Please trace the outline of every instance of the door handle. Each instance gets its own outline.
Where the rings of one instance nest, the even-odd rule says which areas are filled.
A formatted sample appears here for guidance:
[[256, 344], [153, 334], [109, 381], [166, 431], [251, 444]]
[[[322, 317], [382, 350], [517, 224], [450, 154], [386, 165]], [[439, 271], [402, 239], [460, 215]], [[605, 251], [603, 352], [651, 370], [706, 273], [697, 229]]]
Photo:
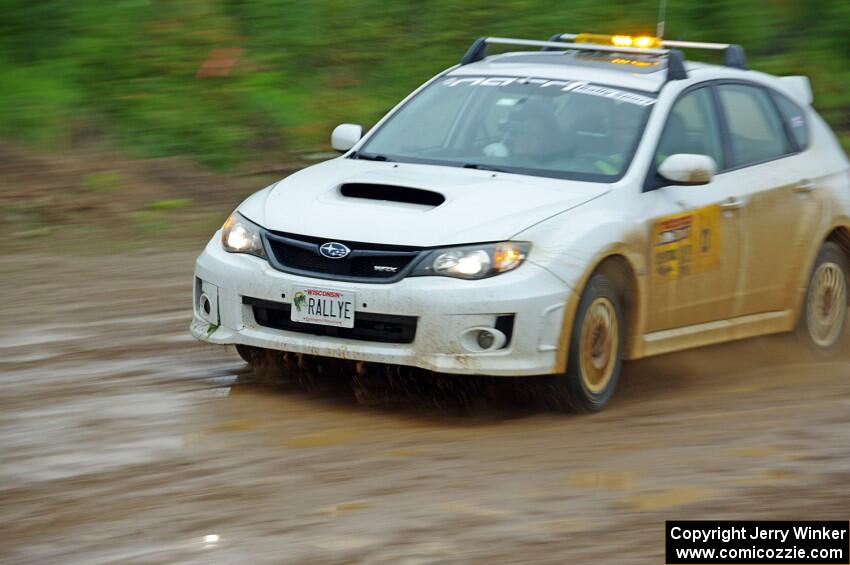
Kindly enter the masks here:
[[721, 210], [725, 212], [733, 212], [742, 209], [746, 205], [746, 201], [743, 199], [734, 197], [730, 197], [720, 205]]
[[806, 179], [802, 180], [793, 187], [794, 192], [798, 194], [806, 194], [810, 193], [814, 191], [816, 187], [815, 183], [810, 180]]

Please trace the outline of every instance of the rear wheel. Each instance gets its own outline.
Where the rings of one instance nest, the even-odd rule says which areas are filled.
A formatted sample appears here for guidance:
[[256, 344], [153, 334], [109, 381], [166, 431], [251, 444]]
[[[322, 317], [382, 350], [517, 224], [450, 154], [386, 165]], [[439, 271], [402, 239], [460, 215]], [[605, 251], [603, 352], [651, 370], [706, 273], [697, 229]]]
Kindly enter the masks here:
[[552, 402], [558, 409], [569, 409], [580, 412], [593, 412], [602, 409], [611, 398], [616, 387], [622, 367], [622, 356], [625, 334], [621, 300], [607, 274], [598, 273], [591, 278], [580, 300], [570, 340], [568, 370], [562, 375], [555, 377]]
[[803, 340], [820, 356], [828, 356], [836, 352], [842, 345], [847, 326], [848, 302], [848, 262], [841, 248], [831, 242], [827, 242], [821, 249], [817, 257], [808, 288], [798, 332]]

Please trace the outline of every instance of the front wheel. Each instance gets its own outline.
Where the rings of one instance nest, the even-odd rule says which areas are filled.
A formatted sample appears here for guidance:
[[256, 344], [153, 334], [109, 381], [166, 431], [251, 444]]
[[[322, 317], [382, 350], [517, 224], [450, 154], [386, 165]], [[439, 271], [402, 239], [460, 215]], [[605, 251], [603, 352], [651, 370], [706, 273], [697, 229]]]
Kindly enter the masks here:
[[554, 378], [553, 404], [559, 409], [570, 409], [580, 412], [594, 412], [603, 408], [613, 395], [622, 367], [622, 355], [625, 336], [621, 300], [608, 276], [599, 272], [591, 278], [579, 302], [570, 340], [568, 368], [564, 374]]
[[841, 347], [847, 326], [848, 302], [848, 265], [847, 260], [841, 248], [832, 242], [827, 242], [819, 251], [809, 284], [798, 332], [803, 340], [808, 343], [818, 356], [823, 357], [832, 355]]

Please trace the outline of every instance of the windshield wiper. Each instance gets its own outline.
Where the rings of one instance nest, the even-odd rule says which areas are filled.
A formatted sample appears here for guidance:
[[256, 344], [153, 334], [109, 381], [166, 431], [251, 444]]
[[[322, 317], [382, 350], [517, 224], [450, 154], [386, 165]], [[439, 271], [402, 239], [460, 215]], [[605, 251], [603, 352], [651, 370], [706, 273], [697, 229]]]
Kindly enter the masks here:
[[487, 165], [471, 163], [472, 164], [467, 164], [463, 165], [463, 168], [489, 171], [506, 173], [509, 171], [495, 167]]
[[388, 162], [393, 161], [387, 157], [383, 155], [375, 154], [371, 154], [373, 155], [357, 152], [352, 155], [352, 158], [363, 160], [375, 161]]

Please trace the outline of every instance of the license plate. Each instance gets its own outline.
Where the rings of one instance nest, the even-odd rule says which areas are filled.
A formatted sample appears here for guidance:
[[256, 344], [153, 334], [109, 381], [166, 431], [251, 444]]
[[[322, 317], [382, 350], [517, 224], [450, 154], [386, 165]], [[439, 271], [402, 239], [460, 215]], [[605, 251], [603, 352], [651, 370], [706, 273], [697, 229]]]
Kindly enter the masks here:
[[346, 328], [354, 327], [355, 303], [355, 293], [323, 288], [297, 287], [293, 289], [291, 313], [291, 320], [297, 322], [332, 326]]

